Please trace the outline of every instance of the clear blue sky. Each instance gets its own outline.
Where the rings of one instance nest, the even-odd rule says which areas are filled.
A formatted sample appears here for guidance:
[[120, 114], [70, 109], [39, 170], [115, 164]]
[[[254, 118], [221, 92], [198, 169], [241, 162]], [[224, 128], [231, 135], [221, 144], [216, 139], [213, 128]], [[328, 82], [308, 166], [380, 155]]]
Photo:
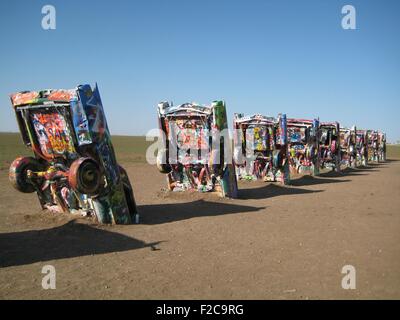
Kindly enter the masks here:
[[[157, 126], [156, 105], [161, 100], [172, 100], [176, 104], [191, 101], [208, 103], [216, 99], [226, 99], [229, 115], [238, 112], [274, 115], [283, 111], [291, 117], [319, 117], [324, 121], [338, 120], [344, 125], [387, 130], [389, 141], [400, 140], [399, 120], [400, 116], [400, 1], [356, 0], [254, 1], [215, 0], [67, 1], [14, 1], [1, 0], [0, 5], [0, 131], [16, 131], [17, 127], [8, 97], [10, 92], [48, 88], [74, 88], [77, 84], [98, 82], [112, 134], [142, 134]], [[57, 11], [57, 30], [44, 31], [41, 27], [41, 7], [46, 4], [53, 4]], [[354, 5], [357, 11], [357, 30], [342, 30], [341, 25], [341, 7], [346, 4]]]

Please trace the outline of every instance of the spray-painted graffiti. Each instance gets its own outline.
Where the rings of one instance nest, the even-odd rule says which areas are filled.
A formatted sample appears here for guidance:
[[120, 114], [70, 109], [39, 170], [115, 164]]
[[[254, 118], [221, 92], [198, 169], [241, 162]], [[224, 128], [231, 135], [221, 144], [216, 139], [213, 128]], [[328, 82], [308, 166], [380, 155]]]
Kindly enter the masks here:
[[348, 167], [352, 167], [352, 168], [356, 167], [357, 152], [356, 147], [356, 131], [357, 131], [355, 126], [351, 127], [353, 128], [340, 128], [340, 138], [341, 158], [342, 164]]
[[308, 173], [314, 175], [319, 175], [320, 160], [319, 155], [319, 121], [315, 119], [314, 120], [296, 119], [288, 119], [287, 123], [289, 150], [290, 168], [293, 173]]
[[319, 151], [320, 153], [320, 168], [330, 168], [336, 172], [340, 172], [341, 159], [340, 146], [340, 126], [338, 122], [321, 122], [320, 125]]
[[365, 130], [356, 130], [356, 150], [357, 154], [356, 156], [357, 166], [366, 166], [368, 163], [368, 138], [367, 131]]
[[49, 112], [33, 111], [31, 114], [31, 120], [40, 145], [41, 150], [45, 157], [49, 158], [75, 153], [75, 150], [73, 142], [71, 138], [70, 130], [68, 126], [62, 111], [54, 112]]
[[37, 92], [24, 92], [11, 95], [11, 99], [24, 142], [34, 153], [35, 157], [19, 157], [11, 165], [9, 173], [10, 180], [16, 189], [24, 193], [36, 192], [42, 207], [51, 211], [77, 213], [94, 216], [100, 223], [121, 223], [125, 224], [137, 221], [138, 215], [131, 185], [125, 172], [116, 161], [97, 85], [93, 91], [89, 85], [84, 85], [72, 90], [45, 90]]
[[386, 160], [386, 134], [380, 131], [374, 130], [368, 130], [367, 132], [368, 144], [368, 161], [375, 162], [387, 161]]
[[158, 150], [157, 165], [161, 173], [166, 173], [168, 188], [172, 191], [197, 190], [201, 192], [216, 192], [222, 196], [235, 198], [237, 194], [237, 185], [234, 166], [231, 161], [225, 161], [227, 155], [232, 153], [228, 137], [223, 135], [228, 133], [226, 109], [224, 101], [215, 101], [209, 106], [203, 106], [196, 104], [188, 103], [177, 106], [170, 106], [168, 102], [159, 103], [158, 108], [159, 123], [163, 144], [162, 148]]
[[260, 179], [267, 181], [278, 181], [285, 184], [289, 184], [290, 180], [289, 163], [287, 149], [287, 124], [286, 115], [280, 115], [276, 118], [259, 115], [245, 116], [242, 114], [235, 114], [233, 126], [234, 128], [234, 161], [236, 169], [237, 179], [255, 180]]

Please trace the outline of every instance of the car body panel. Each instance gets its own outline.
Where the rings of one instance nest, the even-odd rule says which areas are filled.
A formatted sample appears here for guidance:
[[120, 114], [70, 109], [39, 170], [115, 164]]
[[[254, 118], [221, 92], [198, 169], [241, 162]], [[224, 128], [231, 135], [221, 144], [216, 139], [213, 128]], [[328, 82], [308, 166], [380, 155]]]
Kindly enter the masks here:
[[320, 125], [319, 150], [320, 154], [320, 168], [330, 168], [337, 172], [341, 172], [341, 163], [340, 140], [340, 127], [339, 122], [321, 122]]
[[213, 101], [208, 107], [194, 103], [187, 103], [172, 107], [168, 102], [161, 102], [158, 106], [158, 116], [161, 139], [163, 143], [162, 150], [158, 150], [157, 165], [161, 173], [166, 173], [168, 189], [172, 191], [197, 190], [201, 192], [215, 192], [224, 197], [237, 198], [237, 182], [234, 167], [231, 160], [231, 146], [229, 142], [229, 137], [223, 137], [224, 134], [228, 134], [226, 107], [224, 101]]
[[347, 167], [352, 167], [352, 168], [356, 167], [357, 163], [356, 158], [357, 160], [356, 137], [356, 132], [357, 130], [355, 126], [351, 127], [353, 128], [343, 128], [345, 127], [340, 128], [340, 138], [341, 158], [342, 164], [346, 166]]
[[319, 157], [319, 120], [315, 119], [314, 120], [304, 119], [287, 119], [289, 154], [291, 172], [303, 174], [319, 175], [320, 160]]
[[285, 114], [277, 116], [277, 118], [265, 116], [258, 114], [247, 116], [240, 114], [235, 114], [233, 123], [234, 131], [234, 161], [236, 169], [237, 179], [251, 180], [278, 181], [284, 184], [290, 184], [290, 179], [287, 138], [287, 119]]
[[[138, 215], [132, 189], [127, 176], [121, 177], [122, 168], [117, 163], [97, 84], [93, 90], [90, 85], [81, 85], [74, 89], [68, 90], [56, 90], [48, 89], [40, 91], [24, 92], [15, 93], [10, 96], [16, 115], [23, 141], [27, 147], [31, 148], [43, 171], [34, 172], [30, 170], [27, 182], [35, 186], [42, 208], [46, 208], [54, 211], [81, 212], [94, 215], [100, 223], [128, 224], [138, 220]], [[80, 158], [82, 162], [89, 163], [84, 159], [90, 159], [99, 170], [96, 174], [101, 174], [98, 195], [88, 195], [73, 189], [71, 181], [79, 181], [70, 177], [74, 174], [71, 168]], [[15, 179], [20, 161], [16, 161], [13, 168], [10, 168], [10, 179]], [[25, 160], [33, 163], [35, 160]]]

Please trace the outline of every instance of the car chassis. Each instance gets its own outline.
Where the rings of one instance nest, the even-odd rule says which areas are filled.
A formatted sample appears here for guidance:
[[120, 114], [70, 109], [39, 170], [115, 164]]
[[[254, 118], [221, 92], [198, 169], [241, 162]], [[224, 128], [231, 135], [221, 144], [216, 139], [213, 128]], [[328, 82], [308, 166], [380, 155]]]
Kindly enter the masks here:
[[367, 166], [368, 164], [368, 138], [367, 131], [365, 130], [356, 130], [356, 142], [357, 162], [357, 166]]
[[89, 85], [81, 85], [74, 89], [68, 90], [62, 89], [58, 90], [26, 91], [15, 93], [10, 96], [24, 144], [34, 152], [34, 157], [19, 157], [10, 165], [9, 178], [14, 187], [21, 192], [28, 193], [36, 192], [38, 196], [42, 209], [59, 212], [79, 213], [93, 216], [101, 223], [131, 224], [138, 221], [139, 217], [136, 206], [131, 184], [125, 170], [117, 163], [97, 84], [93, 90]]
[[196, 190], [202, 192], [215, 192], [222, 197], [237, 198], [237, 182], [234, 167], [232, 163], [232, 155], [227, 122], [226, 107], [224, 101], [215, 101], [209, 106], [205, 106], [194, 103], [187, 103], [176, 106], [171, 105], [167, 102], [158, 103], [158, 116], [162, 145], [157, 154], [157, 167], [161, 173], [166, 174], [168, 189], [174, 191]]
[[321, 169], [326, 168], [330, 168], [337, 172], [341, 172], [341, 164], [340, 141], [339, 143], [340, 135], [340, 126], [338, 122], [321, 122], [320, 127], [319, 149], [320, 151], [320, 165]]
[[354, 126], [351, 128], [340, 128], [340, 138], [341, 158], [342, 164], [347, 167], [354, 168], [357, 166], [357, 162], [356, 135], [357, 128]]
[[386, 134], [382, 132], [375, 130], [369, 130], [367, 131], [368, 143], [368, 161], [373, 162], [379, 162], [386, 161]]
[[303, 174], [308, 173], [315, 176], [319, 175], [320, 162], [319, 155], [319, 120], [315, 119], [314, 120], [300, 119], [288, 119], [287, 123], [290, 166], [291, 172]]
[[259, 114], [248, 116], [241, 114], [235, 114], [233, 124], [234, 130], [234, 162], [238, 179], [271, 181], [278, 181], [284, 184], [290, 184], [290, 175], [288, 155], [287, 136], [287, 122], [286, 115], [278, 115], [278, 118], [264, 116]]

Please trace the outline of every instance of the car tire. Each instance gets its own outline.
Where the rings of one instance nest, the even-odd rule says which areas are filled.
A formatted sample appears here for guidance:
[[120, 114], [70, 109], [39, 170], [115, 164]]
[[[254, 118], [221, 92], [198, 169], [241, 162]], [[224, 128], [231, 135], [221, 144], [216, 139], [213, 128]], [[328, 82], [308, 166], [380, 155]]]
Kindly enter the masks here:
[[89, 196], [95, 196], [99, 194], [103, 185], [104, 180], [104, 176], [97, 162], [90, 158], [79, 158], [72, 163], [70, 167], [68, 178], [68, 182], [72, 189], [82, 194], [85, 194]]
[[30, 170], [34, 172], [42, 171], [43, 167], [41, 163], [36, 159], [32, 157], [20, 157], [15, 159], [10, 166], [9, 171], [9, 179], [12, 184], [14, 188], [21, 192], [26, 193], [32, 193], [36, 191], [35, 185], [31, 182], [27, 176], [27, 171]]

